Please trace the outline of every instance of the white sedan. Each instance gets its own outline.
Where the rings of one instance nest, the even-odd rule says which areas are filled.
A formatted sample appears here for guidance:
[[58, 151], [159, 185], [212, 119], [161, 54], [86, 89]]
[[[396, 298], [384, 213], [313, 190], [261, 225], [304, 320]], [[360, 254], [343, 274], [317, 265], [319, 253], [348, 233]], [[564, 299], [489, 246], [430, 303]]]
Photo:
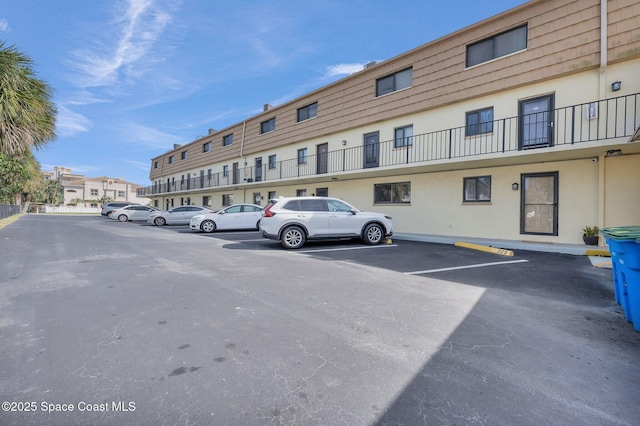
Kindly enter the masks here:
[[138, 205], [129, 205], [127, 206], [119, 207], [113, 210], [108, 213], [108, 218], [116, 220], [117, 218], [120, 222], [135, 221], [146, 221], [150, 215], [159, 210], [153, 207]]
[[191, 218], [190, 225], [190, 229], [201, 231], [206, 233], [210, 233], [216, 230], [245, 229], [253, 229], [257, 230], [259, 227], [259, 223], [262, 217], [262, 207], [254, 204], [236, 204], [214, 213], [199, 214]]
[[180, 224], [188, 224], [192, 217], [199, 214], [209, 213], [213, 211], [207, 208], [198, 206], [185, 205], [183, 206], [175, 207], [166, 211], [159, 211], [155, 212], [148, 217], [147, 222], [158, 226]]

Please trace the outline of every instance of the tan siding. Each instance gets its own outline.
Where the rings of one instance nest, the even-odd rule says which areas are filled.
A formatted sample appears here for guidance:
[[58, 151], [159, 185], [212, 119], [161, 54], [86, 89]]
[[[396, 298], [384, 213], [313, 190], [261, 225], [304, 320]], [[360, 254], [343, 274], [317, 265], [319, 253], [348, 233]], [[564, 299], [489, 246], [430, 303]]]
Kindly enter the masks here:
[[[599, 67], [600, 55], [600, 0], [579, 0], [569, 1], [539, 0], [532, 1], [499, 15], [407, 52], [247, 120], [243, 156], [250, 157], [286, 145], [366, 126], [375, 129], [375, 123], [406, 115], [438, 108], [455, 103]], [[238, 123], [204, 140], [212, 140], [212, 153], [201, 153], [201, 140], [171, 152], [176, 156], [176, 164], [152, 169], [151, 178], [232, 160], [241, 154], [242, 123]], [[617, 22], [610, 27], [609, 51], [610, 61], [626, 59], [640, 54], [640, 3], [633, 0], [609, 0], [609, 20]], [[528, 48], [524, 51], [465, 69], [466, 45], [515, 27], [528, 23]], [[375, 98], [376, 79], [404, 69], [413, 66], [413, 87]], [[304, 122], [296, 122], [297, 109], [318, 101], [318, 117]], [[276, 116], [276, 130], [267, 134], [260, 134], [260, 123]], [[222, 147], [222, 136], [234, 133], [234, 144], [229, 147]], [[189, 148], [189, 158], [186, 162], [179, 159], [180, 151]], [[162, 161], [166, 154], [153, 160]]]
[[640, 56], [640, 3], [636, 0], [608, 0], [608, 20], [610, 23], [608, 30], [609, 34], [608, 43], [608, 58], [610, 63], [614, 63], [634, 58]]

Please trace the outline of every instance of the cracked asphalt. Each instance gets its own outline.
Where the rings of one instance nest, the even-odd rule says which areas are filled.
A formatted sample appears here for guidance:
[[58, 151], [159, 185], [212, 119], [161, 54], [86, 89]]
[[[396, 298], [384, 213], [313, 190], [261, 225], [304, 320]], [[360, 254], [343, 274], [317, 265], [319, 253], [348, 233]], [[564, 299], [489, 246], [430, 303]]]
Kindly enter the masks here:
[[0, 229], [0, 390], [1, 425], [268, 425], [514, 425], [566, 424], [640, 425], [637, 397], [640, 386], [640, 338], [614, 301], [611, 270], [594, 268], [586, 257], [521, 251], [512, 258], [446, 245], [401, 241], [372, 248], [352, 241], [309, 244], [296, 253], [283, 250], [277, 242], [261, 239], [257, 232], [193, 233], [186, 226], [162, 227], [112, 221], [101, 217], [26, 215]]

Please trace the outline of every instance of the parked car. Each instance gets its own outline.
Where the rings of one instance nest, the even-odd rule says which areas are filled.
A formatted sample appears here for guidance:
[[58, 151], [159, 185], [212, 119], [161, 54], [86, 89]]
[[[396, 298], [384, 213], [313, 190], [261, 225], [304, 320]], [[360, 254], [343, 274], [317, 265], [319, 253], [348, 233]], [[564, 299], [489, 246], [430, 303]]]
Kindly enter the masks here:
[[296, 249], [302, 247], [307, 240], [354, 238], [361, 238], [366, 244], [373, 245], [380, 243], [384, 238], [392, 235], [392, 218], [386, 214], [371, 212], [362, 212], [346, 202], [339, 199], [326, 197], [282, 197], [273, 200], [265, 207], [260, 225], [262, 236], [269, 239], [280, 240], [282, 245], [288, 249]]
[[175, 207], [169, 210], [163, 211], [157, 211], [153, 213], [148, 217], [147, 222], [158, 226], [162, 226], [166, 224], [172, 225], [177, 224], [189, 224], [192, 217], [199, 214], [209, 213], [213, 210], [199, 206], [183, 206]]
[[129, 205], [112, 210], [108, 215], [109, 219], [119, 220], [120, 222], [135, 221], [146, 221], [150, 215], [159, 210], [155, 208], [147, 206], [139, 205]]
[[192, 217], [190, 221], [190, 228], [193, 230], [198, 230], [206, 233], [210, 233], [216, 230], [243, 229], [259, 229], [259, 224], [262, 217], [262, 207], [254, 204], [235, 204], [214, 213], [200, 214]]
[[104, 216], [108, 216], [109, 214], [112, 210], [130, 205], [139, 205], [138, 203], [128, 202], [111, 202], [104, 204], [101, 210], [101, 215]]

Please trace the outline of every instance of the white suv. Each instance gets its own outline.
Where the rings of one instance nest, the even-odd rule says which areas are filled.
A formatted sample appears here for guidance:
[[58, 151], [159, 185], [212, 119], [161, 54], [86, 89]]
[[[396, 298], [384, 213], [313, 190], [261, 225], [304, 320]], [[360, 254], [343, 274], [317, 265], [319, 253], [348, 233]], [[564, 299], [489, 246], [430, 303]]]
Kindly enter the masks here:
[[392, 224], [391, 217], [382, 213], [362, 212], [344, 201], [335, 198], [321, 197], [282, 197], [271, 200], [269, 205], [265, 207], [260, 224], [260, 230], [264, 238], [279, 240], [286, 249], [296, 249], [302, 247], [307, 240], [352, 238], [360, 238], [367, 244], [374, 245], [392, 235]]

